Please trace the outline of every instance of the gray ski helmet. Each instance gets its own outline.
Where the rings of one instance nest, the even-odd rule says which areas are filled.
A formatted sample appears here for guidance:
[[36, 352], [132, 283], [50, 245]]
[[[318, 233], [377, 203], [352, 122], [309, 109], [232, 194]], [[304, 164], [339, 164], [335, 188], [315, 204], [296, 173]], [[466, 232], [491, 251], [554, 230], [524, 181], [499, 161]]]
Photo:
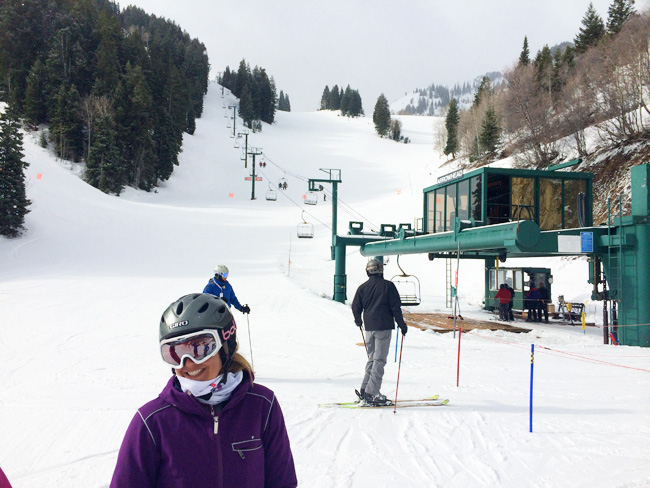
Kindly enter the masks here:
[[227, 304], [221, 299], [211, 294], [195, 293], [183, 296], [168, 306], [161, 316], [159, 331], [159, 341], [203, 330], [218, 330], [223, 344], [220, 355], [223, 351], [222, 361], [225, 365], [235, 352], [237, 344], [236, 333], [236, 324]]
[[376, 259], [373, 259], [368, 261], [366, 265], [366, 271], [368, 275], [381, 274], [383, 274], [383, 264], [380, 260]]

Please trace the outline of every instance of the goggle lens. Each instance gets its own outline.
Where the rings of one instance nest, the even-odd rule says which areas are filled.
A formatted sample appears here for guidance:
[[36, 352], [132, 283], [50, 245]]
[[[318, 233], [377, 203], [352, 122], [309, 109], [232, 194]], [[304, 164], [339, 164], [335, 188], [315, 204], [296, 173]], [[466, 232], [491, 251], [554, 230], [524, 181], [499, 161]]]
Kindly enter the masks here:
[[214, 356], [219, 350], [222, 344], [216, 333], [208, 332], [201, 332], [168, 340], [161, 343], [161, 354], [164, 361], [174, 367], [181, 367], [184, 359], [187, 357], [197, 364], [199, 364]]
[[229, 273], [230, 272], [224, 272], [220, 275], [225, 279], [228, 277]]

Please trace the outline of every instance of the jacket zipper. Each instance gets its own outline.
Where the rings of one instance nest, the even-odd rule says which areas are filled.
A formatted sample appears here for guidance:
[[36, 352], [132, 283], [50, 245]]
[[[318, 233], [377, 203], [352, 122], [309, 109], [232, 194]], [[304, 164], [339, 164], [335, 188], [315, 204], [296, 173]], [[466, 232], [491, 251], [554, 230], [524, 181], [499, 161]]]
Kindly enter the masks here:
[[[216, 439], [217, 456], [217, 460], [218, 478], [216, 484], [217, 488], [223, 488], [223, 469], [222, 456], [220, 444], [220, 440]], [[215, 413], [214, 406], [210, 404], [210, 411], [213, 418], [213, 432], [216, 437], [218, 433], [219, 420], [218, 413], [219, 412]]]
[[211, 413], [213, 417], [214, 422], [213, 431], [216, 436], [218, 433], [218, 415], [215, 414], [213, 406], [211, 404], [210, 409]]

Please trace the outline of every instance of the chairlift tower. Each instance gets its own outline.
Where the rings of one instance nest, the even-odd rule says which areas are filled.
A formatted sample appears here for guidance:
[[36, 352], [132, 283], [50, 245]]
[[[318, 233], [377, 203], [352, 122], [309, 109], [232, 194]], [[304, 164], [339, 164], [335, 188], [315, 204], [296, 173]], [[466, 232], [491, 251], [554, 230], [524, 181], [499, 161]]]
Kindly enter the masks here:
[[328, 178], [317, 178], [308, 180], [308, 190], [314, 192], [323, 190], [322, 185], [316, 185], [320, 183], [328, 183], [332, 184], [332, 230], [331, 260], [335, 260], [335, 250], [337, 230], [337, 215], [338, 193], [337, 185], [342, 182], [341, 177], [341, 169], [332, 169], [320, 168], [320, 171], [325, 172], [328, 176]]
[[238, 107], [235, 105], [229, 105], [228, 108], [233, 110], [232, 120], [233, 118], [233, 137], [235, 137], [236, 131], [236, 114], [235, 109]]
[[[245, 139], [245, 149], [244, 154], [247, 155], [248, 153], [248, 138], [249, 134], [248, 130], [245, 130], [242, 132], [237, 133], [237, 137], [240, 138], [243, 136]], [[245, 155], [244, 160], [245, 164], [245, 168], [247, 168], [247, 158]]]
[[252, 185], [251, 196], [251, 200], [256, 200], [255, 194], [256, 170], [255, 157], [259, 155], [263, 154], [261, 148], [255, 148], [251, 147], [251, 151], [246, 153], [247, 155], [251, 155], [253, 159], [252, 160], [252, 170], [251, 179]]

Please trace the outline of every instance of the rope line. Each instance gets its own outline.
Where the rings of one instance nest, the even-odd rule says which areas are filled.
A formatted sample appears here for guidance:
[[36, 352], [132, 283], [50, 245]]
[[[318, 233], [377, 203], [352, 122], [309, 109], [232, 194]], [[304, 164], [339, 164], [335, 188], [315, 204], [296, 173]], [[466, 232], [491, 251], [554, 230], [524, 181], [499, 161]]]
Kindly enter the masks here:
[[646, 369], [627, 366], [600, 360], [586, 357], [578, 355], [578, 354], [555, 350], [547, 347], [542, 346], [538, 346], [539, 348], [555, 352], [555, 353], [567, 355], [572, 357], [579, 358], [579, 360], [589, 362], [628, 369], [631, 369], [650, 373], [650, 369]]
[[[561, 351], [538, 345], [537, 347], [546, 351], [541, 351], [541, 352], [549, 355], [582, 362], [586, 362], [592, 364], [597, 364], [635, 370], [650, 373], [650, 369], [639, 368], [628, 366], [618, 364], [582, 356], [572, 353]], [[500, 343], [524, 350], [528, 350], [528, 346], [521, 345], [503, 340], [498, 339], [476, 334], [472, 334], [473, 337], [479, 337], [491, 341]]]

